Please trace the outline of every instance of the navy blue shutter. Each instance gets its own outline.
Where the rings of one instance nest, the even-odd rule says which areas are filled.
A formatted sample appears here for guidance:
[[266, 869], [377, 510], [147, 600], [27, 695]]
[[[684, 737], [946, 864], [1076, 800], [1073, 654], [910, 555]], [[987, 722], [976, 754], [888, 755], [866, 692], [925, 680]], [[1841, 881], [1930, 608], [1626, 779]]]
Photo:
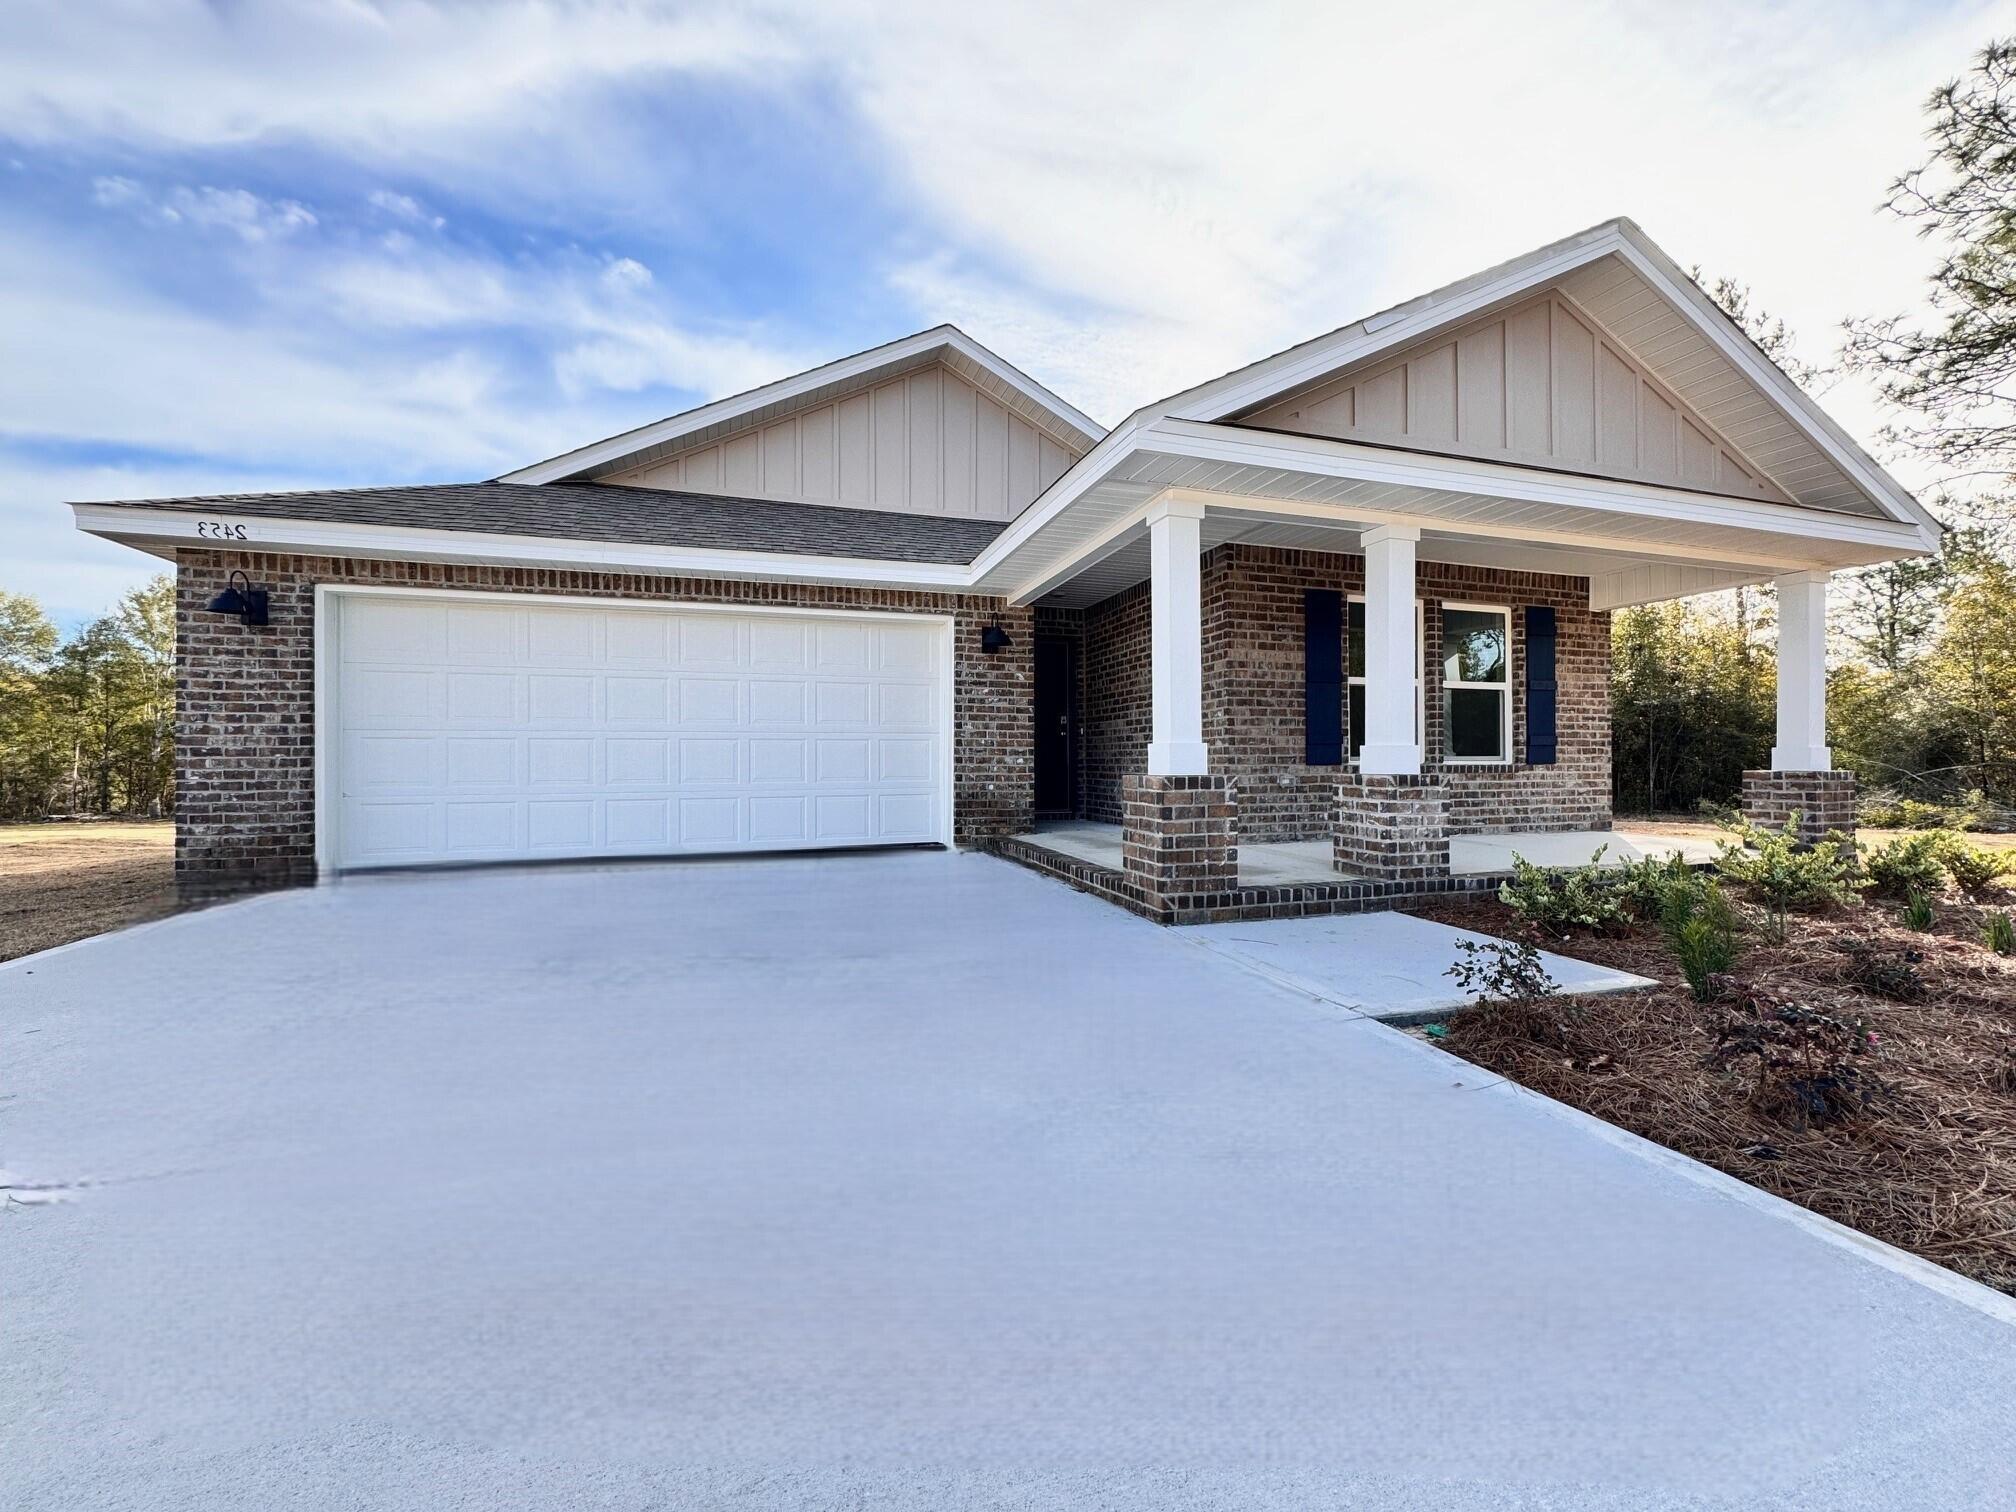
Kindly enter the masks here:
[[1557, 760], [1557, 689], [1556, 612], [1552, 607], [1530, 606], [1526, 609], [1525, 644], [1526, 703], [1526, 761], [1528, 765], [1551, 765]]
[[1305, 594], [1305, 761], [1312, 766], [1339, 766], [1344, 761], [1343, 700], [1343, 595], [1340, 591], [1308, 590]]

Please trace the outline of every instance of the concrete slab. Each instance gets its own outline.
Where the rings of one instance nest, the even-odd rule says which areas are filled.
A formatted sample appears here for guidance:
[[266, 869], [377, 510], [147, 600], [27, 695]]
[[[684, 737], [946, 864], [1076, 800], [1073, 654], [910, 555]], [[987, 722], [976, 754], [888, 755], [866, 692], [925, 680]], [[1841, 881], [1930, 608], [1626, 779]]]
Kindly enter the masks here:
[[[1718, 849], [1713, 843], [1689, 837], [1669, 837], [1620, 829], [1609, 831], [1523, 832], [1512, 834], [1464, 834], [1451, 836], [1451, 871], [1458, 875], [1472, 875], [1511, 871], [1515, 854], [1542, 866], [1581, 866], [1600, 859], [1604, 866], [1621, 866], [1644, 858], [1683, 855], [1691, 863], [1712, 862]], [[1329, 839], [1241, 843], [1239, 880], [1242, 886], [1270, 886], [1338, 880]], [[1123, 864], [1120, 826], [1087, 821], [1057, 821], [1018, 838], [1102, 867], [1119, 870]]]
[[[1184, 938], [1254, 969], [1270, 979], [1354, 1013], [1392, 1022], [1411, 1022], [1462, 1006], [1469, 1000], [1446, 973], [1460, 958], [1459, 941], [1483, 942], [1490, 937], [1401, 913], [1378, 913], [1193, 926], [1180, 931]], [[1566, 991], [1599, 994], [1651, 985], [1649, 979], [1543, 951], [1545, 968]]]
[[1665, 859], [1678, 854], [1692, 864], [1705, 864], [1716, 859], [1718, 845], [1697, 838], [1665, 836], [1619, 828], [1608, 831], [1528, 832], [1505, 834], [1464, 834], [1451, 837], [1451, 870], [1461, 875], [1510, 871], [1516, 855], [1541, 866], [1576, 867], [1598, 862], [1605, 867], [1618, 867], [1648, 858]]
[[1762, 1195], [1608, 1137], [1460, 1062], [1041, 876], [981, 855], [916, 854], [381, 878], [229, 905], [0, 968], [0, 1152], [32, 1204], [0, 1214], [0, 1421], [8, 1505], [49, 1509], [564, 1507], [593, 1509], [1312, 1508], [1734, 1509], [1992, 1507], [2016, 1497], [2016, 1336], [1979, 1289], [1885, 1250], [1883, 1263]]

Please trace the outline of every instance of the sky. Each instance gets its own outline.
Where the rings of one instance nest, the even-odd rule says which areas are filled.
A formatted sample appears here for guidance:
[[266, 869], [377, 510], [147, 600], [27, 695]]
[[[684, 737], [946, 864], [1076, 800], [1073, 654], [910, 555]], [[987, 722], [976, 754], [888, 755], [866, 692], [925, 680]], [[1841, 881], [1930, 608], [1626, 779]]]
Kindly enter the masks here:
[[[1992, 36], [2016, 32], [2016, 0], [1703, 0], [1667, 7], [1575, 0], [1314, 3], [665, 5], [584, 0], [29, 0], [9, 8], [0, 62], [0, 588], [34, 594], [66, 628], [103, 612], [163, 564], [73, 530], [66, 501], [480, 478], [948, 319], [1108, 425], [1139, 405], [1609, 217], [1628, 214], [1682, 264], [1741, 279], [1825, 361], [1844, 316], [1917, 309], [1932, 251], [1877, 209], [1887, 182], [1922, 156], [1923, 99]], [[1855, 382], [1823, 400], [1865, 442], [1882, 417]]]

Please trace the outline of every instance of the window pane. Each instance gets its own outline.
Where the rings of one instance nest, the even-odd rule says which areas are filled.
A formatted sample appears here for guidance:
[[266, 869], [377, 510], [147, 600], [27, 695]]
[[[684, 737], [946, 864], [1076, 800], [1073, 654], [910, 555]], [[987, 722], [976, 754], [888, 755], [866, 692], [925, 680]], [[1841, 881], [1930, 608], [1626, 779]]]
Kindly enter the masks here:
[[1443, 615], [1444, 676], [1446, 681], [1506, 682], [1507, 632], [1506, 615], [1494, 612], [1445, 608]]
[[1365, 672], [1365, 606], [1362, 601], [1347, 602], [1346, 611], [1347, 636], [1346, 673], [1347, 677], [1363, 677]]
[[1348, 687], [1348, 725], [1347, 732], [1349, 756], [1354, 761], [1358, 756], [1363, 745], [1366, 713], [1366, 690], [1363, 684], [1355, 684]]
[[1446, 726], [1449, 755], [1453, 757], [1502, 759], [1506, 754], [1503, 744], [1503, 692], [1494, 690], [1452, 689], [1446, 693]]

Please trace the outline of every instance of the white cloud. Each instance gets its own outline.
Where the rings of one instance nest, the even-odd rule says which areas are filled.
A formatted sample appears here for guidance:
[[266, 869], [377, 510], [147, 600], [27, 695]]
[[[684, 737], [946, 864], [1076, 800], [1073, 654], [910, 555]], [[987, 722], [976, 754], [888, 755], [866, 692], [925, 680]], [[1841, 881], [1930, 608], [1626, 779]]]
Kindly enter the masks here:
[[66, 4], [29, 7], [9, 16], [7, 48], [0, 55], [0, 133], [32, 143], [92, 137], [135, 144], [213, 147], [302, 138], [395, 158], [419, 154], [551, 103], [557, 94], [579, 86], [681, 72], [736, 75], [773, 71], [797, 51], [786, 31], [736, 14], [646, 4], [588, 5], [532, 0], [473, 6], [435, 0], [382, 0], [370, 5], [308, 0], [272, 0], [256, 6], [216, 6], [200, 0], [70, 0]]
[[366, 201], [373, 207], [394, 218], [428, 226], [437, 230], [446, 226], [445, 218], [430, 212], [420, 201], [406, 194], [381, 189], [372, 191]]
[[93, 179], [93, 202], [104, 209], [132, 212], [146, 219], [168, 225], [186, 224], [204, 229], [229, 231], [248, 243], [284, 237], [317, 225], [317, 215], [294, 199], [270, 200], [243, 188], [176, 185], [159, 194], [131, 178], [108, 176]]

